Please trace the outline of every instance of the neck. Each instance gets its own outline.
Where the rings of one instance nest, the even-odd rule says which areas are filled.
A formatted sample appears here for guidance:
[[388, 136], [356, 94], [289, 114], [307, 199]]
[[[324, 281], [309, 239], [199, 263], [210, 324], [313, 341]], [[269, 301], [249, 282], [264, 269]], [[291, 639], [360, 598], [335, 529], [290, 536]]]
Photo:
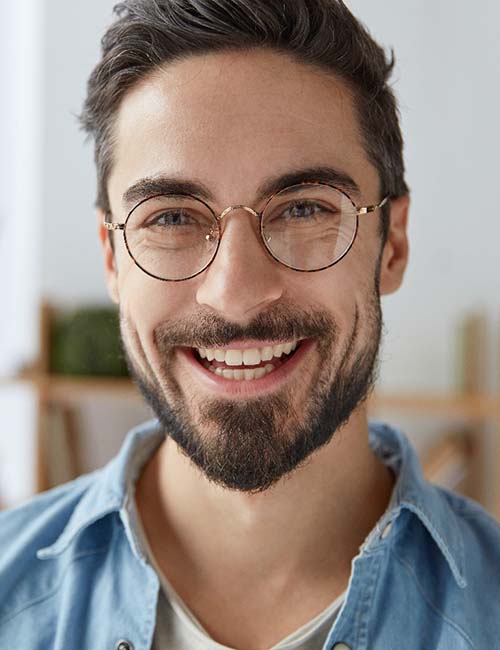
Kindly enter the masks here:
[[247, 576], [272, 575], [284, 580], [289, 576], [299, 579], [327, 571], [331, 576], [349, 575], [351, 561], [368, 534], [387, 507], [394, 481], [392, 474], [376, 457], [368, 445], [368, 423], [364, 405], [352, 415], [349, 421], [333, 438], [329, 444], [316, 451], [306, 464], [263, 493], [250, 494], [228, 490], [210, 483], [194, 465], [179, 450], [173, 440], [167, 439], [147, 465], [137, 484], [137, 502], [152, 549], [167, 549], [180, 554], [185, 561], [220, 575], [224, 565]]

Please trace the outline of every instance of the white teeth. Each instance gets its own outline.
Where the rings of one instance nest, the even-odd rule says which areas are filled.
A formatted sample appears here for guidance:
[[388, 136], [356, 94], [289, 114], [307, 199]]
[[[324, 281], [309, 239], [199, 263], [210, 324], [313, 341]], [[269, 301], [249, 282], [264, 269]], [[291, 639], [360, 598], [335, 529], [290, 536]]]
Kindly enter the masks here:
[[255, 366], [264, 361], [269, 361], [273, 358], [279, 358], [284, 354], [289, 354], [296, 349], [299, 341], [295, 341], [266, 347], [241, 350], [242, 349], [206, 349], [198, 348], [198, 352], [201, 358], [211, 361], [216, 360], [224, 363], [229, 366]]
[[271, 347], [266, 347], [261, 350], [261, 357], [262, 361], [270, 361], [273, 357], [273, 348]]
[[243, 364], [248, 366], [253, 365], [258, 365], [261, 361], [261, 357], [259, 349], [244, 349], [243, 352]]
[[244, 372], [244, 379], [247, 380], [251, 380], [255, 379], [256, 371], [257, 370], [251, 369], [246, 369], [242, 372]]
[[274, 366], [271, 364], [267, 364], [266, 366], [255, 369], [240, 369], [234, 370], [230, 369], [214, 368], [213, 366], [209, 366], [210, 371], [229, 380], [251, 380], [258, 379], [266, 375], [275, 370]]
[[228, 350], [225, 354], [225, 360], [226, 365], [233, 366], [241, 366], [243, 363], [243, 354], [241, 350]]
[[281, 357], [283, 353], [284, 344], [280, 344], [273, 347], [273, 355], [276, 357]]

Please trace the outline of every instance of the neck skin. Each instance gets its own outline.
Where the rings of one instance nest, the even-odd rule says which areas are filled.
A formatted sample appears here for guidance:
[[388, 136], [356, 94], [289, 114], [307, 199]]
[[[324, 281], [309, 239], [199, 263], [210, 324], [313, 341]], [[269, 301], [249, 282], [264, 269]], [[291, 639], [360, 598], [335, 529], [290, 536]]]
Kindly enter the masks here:
[[190, 592], [199, 586], [203, 575], [203, 586], [234, 583], [237, 575], [240, 592], [274, 589], [276, 596], [296, 584], [314, 586], [328, 584], [326, 600], [339, 594], [347, 587], [352, 561], [365, 539], [387, 507], [394, 484], [394, 475], [373, 453], [368, 444], [368, 426], [366, 406], [361, 405], [341, 431], [335, 434], [331, 442], [313, 454], [306, 465], [261, 494], [253, 495], [228, 490], [210, 483], [180, 451], [172, 440], [167, 438], [145, 467], [136, 487], [137, 505], [149, 543], [157, 562], [182, 597], [189, 598]]

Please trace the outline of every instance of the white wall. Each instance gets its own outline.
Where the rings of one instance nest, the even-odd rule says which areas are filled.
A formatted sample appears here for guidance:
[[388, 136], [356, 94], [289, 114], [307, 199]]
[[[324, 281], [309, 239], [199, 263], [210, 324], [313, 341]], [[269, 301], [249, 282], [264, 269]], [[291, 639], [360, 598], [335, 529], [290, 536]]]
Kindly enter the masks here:
[[84, 302], [101, 303], [109, 301], [105, 290], [100, 249], [98, 245], [96, 219], [94, 215], [95, 176], [91, 143], [84, 144], [84, 135], [79, 129], [77, 118], [84, 98], [87, 78], [99, 55], [100, 38], [111, 19], [114, 0], [87, 0], [83, 2], [68, 2], [64, 0], [44, 0], [44, 30], [45, 38], [43, 55], [45, 75], [44, 94], [44, 162], [42, 169], [44, 190], [43, 209], [45, 220], [42, 243], [43, 258], [42, 271], [43, 294], [53, 303], [68, 306]]
[[[400, 99], [409, 183], [412, 189], [411, 234], [411, 259], [405, 284], [398, 294], [383, 300], [388, 333], [386, 340], [382, 384], [389, 389], [447, 390], [454, 387], [455, 347], [454, 327], [465, 310], [482, 308], [489, 314], [491, 343], [500, 343], [500, 221], [497, 207], [498, 168], [500, 96], [499, 72], [500, 52], [500, 4], [495, 0], [483, 0], [478, 4], [445, 0], [419, 2], [348, 0], [349, 7], [365, 21], [374, 35], [383, 43], [394, 47], [397, 59], [395, 88]], [[500, 388], [499, 356], [496, 352], [490, 360], [490, 386]]]
[[37, 349], [37, 310], [39, 287], [40, 247], [39, 242], [42, 216], [40, 166], [41, 162], [41, 135], [43, 127], [43, 117], [41, 111], [41, 64], [40, 53], [42, 36], [40, 6], [36, 0], [5, 0], [2, 6], [2, 18], [0, 22], [0, 51], [2, 98], [0, 106], [0, 275], [2, 279], [0, 323], [0, 376], [11, 374], [33, 358]]

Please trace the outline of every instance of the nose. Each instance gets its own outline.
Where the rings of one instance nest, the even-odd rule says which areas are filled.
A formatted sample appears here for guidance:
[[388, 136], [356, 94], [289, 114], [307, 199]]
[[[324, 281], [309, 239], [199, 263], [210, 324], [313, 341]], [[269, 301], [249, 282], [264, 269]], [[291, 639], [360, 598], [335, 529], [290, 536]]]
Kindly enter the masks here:
[[282, 274], [279, 263], [270, 256], [264, 246], [259, 231], [259, 219], [253, 211], [243, 206], [238, 206], [224, 212], [221, 227], [222, 234], [217, 254], [210, 266], [200, 275], [201, 281], [197, 291], [197, 303], [223, 314], [225, 318], [234, 322], [244, 323], [268, 306], [280, 299], [283, 293]]

